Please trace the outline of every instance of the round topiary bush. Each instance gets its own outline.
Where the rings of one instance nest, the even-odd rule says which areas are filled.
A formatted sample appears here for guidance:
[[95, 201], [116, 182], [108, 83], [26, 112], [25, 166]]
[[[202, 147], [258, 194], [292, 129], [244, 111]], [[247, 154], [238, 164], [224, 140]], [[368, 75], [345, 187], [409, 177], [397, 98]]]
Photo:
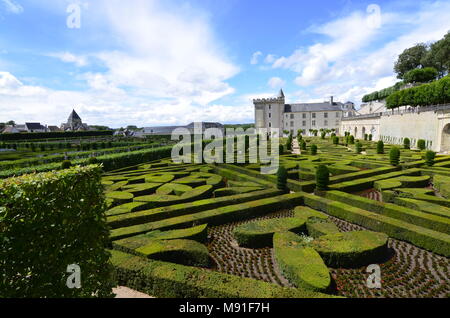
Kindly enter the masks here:
[[377, 154], [384, 154], [384, 142], [381, 140], [380, 139], [377, 143]]
[[288, 191], [287, 186], [287, 181], [288, 175], [287, 171], [284, 166], [280, 165], [278, 170], [277, 173], [277, 187], [278, 189], [286, 192]]
[[311, 144], [311, 150], [310, 148], [311, 154], [312, 155], [316, 155], [317, 153], [317, 149], [318, 149], [317, 145], [313, 144], [312, 146]]
[[359, 142], [357, 142], [355, 146], [355, 150], [357, 154], [360, 154], [362, 151], [362, 144]]
[[426, 163], [428, 166], [432, 166], [434, 165], [434, 161], [436, 153], [430, 150], [431, 151], [427, 151], [425, 155], [425, 159]]
[[420, 138], [417, 142], [417, 148], [422, 151], [426, 149], [426, 144], [425, 140], [421, 139]]
[[329, 179], [329, 169], [324, 165], [319, 165], [316, 171], [316, 190], [323, 191], [324, 191], [328, 189]]
[[405, 149], [410, 149], [410, 145], [411, 143], [409, 138], [404, 138], [403, 142], [404, 148]]
[[66, 160], [62, 161], [61, 165], [61, 169], [69, 169], [72, 165], [70, 161], [69, 160]]
[[394, 166], [398, 166], [398, 165], [400, 161], [400, 152], [399, 148], [395, 147], [392, 147], [389, 154], [390, 162], [390, 164]]

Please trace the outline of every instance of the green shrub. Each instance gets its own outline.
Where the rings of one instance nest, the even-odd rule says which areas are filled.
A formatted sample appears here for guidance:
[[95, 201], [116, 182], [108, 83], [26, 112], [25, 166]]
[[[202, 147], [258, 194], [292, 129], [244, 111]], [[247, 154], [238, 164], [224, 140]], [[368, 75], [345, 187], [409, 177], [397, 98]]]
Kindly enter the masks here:
[[[109, 241], [109, 231], [104, 216], [106, 208], [101, 181], [101, 169], [96, 166], [86, 166], [57, 171], [23, 176], [0, 181], [0, 240], [2, 247], [0, 251], [0, 267], [2, 271], [0, 282], [0, 294], [4, 297], [28, 297], [32, 298], [43, 297], [53, 298], [70, 297], [112, 297], [111, 269], [109, 265], [109, 254], [105, 248]], [[72, 264], [80, 265], [82, 289], [70, 289], [65, 285], [68, 278], [67, 267]]]
[[355, 145], [355, 150], [357, 154], [360, 154], [362, 151], [362, 144], [359, 142], [358, 141]]
[[282, 155], [284, 154], [284, 151], [285, 147], [281, 144], [279, 144], [279, 154]]
[[333, 138], [333, 143], [334, 145], [338, 145], [339, 143], [339, 137], [335, 136]]
[[391, 165], [394, 166], [398, 166], [400, 161], [400, 150], [396, 147], [392, 147], [389, 154], [390, 162]]
[[438, 76], [438, 72], [435, 68], [431, 67], [424, 67], [426, 68], [419, 69], [415, 69], [411, 70], [404, 74], [403, 78], [406, 84], [407, 83], [424, 83], [429, 82], [436, 79]]
[[296, 235], [290, 232], [280, 232], [275, 234], [273, 239], [274, 251], [274, 255], [278, 265], [285, 276], [296, 286], [303, 289], [317, 291], [326, 291], [329, 287], [331, 283], [331, 279], [329, 271], [319, 254], [315, 250], [304, 243], [302, 237]]
[[348, 144], [354, 144], [355, 143], [355, 139], [353, 135], [350, 135], [348, 139]]
[[381, 140], [380, 139], [377, 143], [377, 154], [384, 154], [384, 142]]
[[277, 187], [278, 189], [286, 192], [288, 191], [287, 186], [287, 180], [288, 176], [286, 168], [285, 169], [283, 165], [280, 165], [277, 172]]
[[313, 144], [314, 145], [311, 145], [310, 149], [311, 155], [317, 155], [317, 151], [318, 149], [317, 145]]
[[299, 233], [305, 230], [305, 220], [299, 218], [291, 217], [292, 218], [269, 219], [250, 222], [239, 225], [233, 231], [234, 236], [241, 247], [254, 248], [272, 247], [274, 233], [281, 231], [290, 231], [295, 233]]
[[422, 139], [419, 139], [417, 142], [417, 148], [422, 151], [426, 149], [426, 141]]
[[95, 157], [90, 157], [88, 160], [88, 164], [92, 165], [93, 164], [98, 164], [98, 159]]
[[62, 161], [61, 165], [61, 169], [67, 169], [71, 167], [72, 166], [71, 161], [67, 160], [63, 160], [65, 161]]
[[368, 138], [370, 142], [371, 141], [373, 140], [373, 135], [371, 134], [370, 133]]
[[430, 150], [425, 153], [425, 157], [426, 165], [429, 166], [433, 166], [435, 162], [435, 157], [436, 153], [433, 151]]
[[326, 133], [325, 131], [322, 131], [321, 135], [321, 139], [325, 139]]
[[329, 295], [300, 289], [283, 287], [262, 281], [194, 267], [165, 262], [151, 260], [118, 251], [111, 251], [112, 255], [112, 262], [115, 268], [118, 284], [129, 287], [156, 297], [167, 298], [200, 298], [204, 297], [209, 298], [293, 298], [334, 297]]
[[328, 266], [336, 268], [355, 268], [368, 265], [384, 259], [388, 254], [388, 238], [387, 234], [368, 231], [351, 231], [353, 232], [334, 233], [321, 236], [312, 242], [311, 245], [320, 255]]
[[404, 149], [410, 149], [410, 147], [411, 143], [409, 138], [404, 138], [403, 143]]
[[329, 169], [324, 165], [320, 165], [317, 167], [316, 174], [316, 189], [320, 191], [324, 191], [328, 189], [329, 181]]
[[307, 146], [305, 140], [302, 139], [300, 142], [300, 146], [301, 150], [305, 151], [307, 150]]
[[364, 134], [364, 140], [367, 141], [368, 139], [368, 134]]

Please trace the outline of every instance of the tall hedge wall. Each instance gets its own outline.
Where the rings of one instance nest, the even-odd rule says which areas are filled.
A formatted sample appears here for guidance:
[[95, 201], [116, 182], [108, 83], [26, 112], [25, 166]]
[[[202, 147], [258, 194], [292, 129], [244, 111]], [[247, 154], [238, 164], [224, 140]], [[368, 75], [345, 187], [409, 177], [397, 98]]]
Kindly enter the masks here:
[[388, 109], [396, 108], [402, 106], [424, 106], [448, 103], [450, 103], [450, 75], [437, 81], [427, 84], [398, 91], [390, 95], [386, 100], [386, 104]]
[[[0, 297], [49, 297], [53, 298], [66, 297], [108, 297], [112, 295], [112, 280], [109, 259], [110, 255], [106, 249], [109, 239], [109, 232], [104, 215], [106, 208], [101, 181], [101, 170], [99, 166], [92, 165], [84, 167], [76, 167], [66, 170], [27, 175], [0, 181], [0, 275]], [[66, 284], [71, 273], [67, 273], [67, 267], [72, 264], [80, 265], [81, 272], [81, 288], [69, 289]]]
[[105, 131], [75, 131], [59, 132], [25, 133], [0, 134], [0, 141], [7, 141], [28, 140], [42, 139], [61, 138], [80, 137], [103, 136], [113, 136], [113, 130], [107, 130]]

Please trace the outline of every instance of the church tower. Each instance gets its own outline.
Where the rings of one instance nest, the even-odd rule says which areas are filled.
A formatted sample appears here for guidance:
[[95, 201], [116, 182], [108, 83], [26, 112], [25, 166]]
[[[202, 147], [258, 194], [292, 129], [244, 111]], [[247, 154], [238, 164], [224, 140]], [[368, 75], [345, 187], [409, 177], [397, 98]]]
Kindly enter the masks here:
[[279, 93], [276, 97], [272, 98], [253, 99], [255, 110], [255, 128], [257, 129], [264, 128], [268, 130], [272, 129], [276, 129], [277, 136], [282, 136], [283, 122], [283, 118], [285, 103], [285, 98], [284, 93], [282, 89], [280, 89]]

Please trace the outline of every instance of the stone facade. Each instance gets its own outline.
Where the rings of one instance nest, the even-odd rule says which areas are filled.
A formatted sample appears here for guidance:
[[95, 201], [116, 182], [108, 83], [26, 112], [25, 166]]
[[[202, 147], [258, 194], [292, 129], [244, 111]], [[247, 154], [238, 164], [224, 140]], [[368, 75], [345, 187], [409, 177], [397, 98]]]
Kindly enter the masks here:
[[281, 89], [277, 97], [265, 99], [257, 99], [253, 100], [255, 111], [255, 129], [264, 128], [268, 130], [272, 129], [276, 130], [273, 133], [279, 136], [283, 136], [283, 131], [288, 131], [296, 135], [298, 130], [302, 129], [306, 134], [310, 134], [308, 130], [335, 129], [338, 133], [341, 126], [341, 120], [344, 114], [351, 116], [355, 114], [354, 104], [350, 102], [344, 104], [339, 102], [334, 102], [332, 96], [330, 101], [319, 103], [286, 104], [284, 94]]
[[418, 107], [414, 108], [410, 107], [405, 107], [392, 111], [387, 111], [380, 113], [368, 113], [350, 118], [343, 118], [341, 125], [341, 135], [348, 131], [358, 139], [364, 138], [364, 134], [372, 134], [375, 141], [382, 140], [388, 143], [402, 145], [404, 138], [410, 138], [412, 147], [415, 147], [418, 139], [424, 139], [428, 149], [441, 153], [450, 153], [450, 105], [439, 105], [435, 106]]

